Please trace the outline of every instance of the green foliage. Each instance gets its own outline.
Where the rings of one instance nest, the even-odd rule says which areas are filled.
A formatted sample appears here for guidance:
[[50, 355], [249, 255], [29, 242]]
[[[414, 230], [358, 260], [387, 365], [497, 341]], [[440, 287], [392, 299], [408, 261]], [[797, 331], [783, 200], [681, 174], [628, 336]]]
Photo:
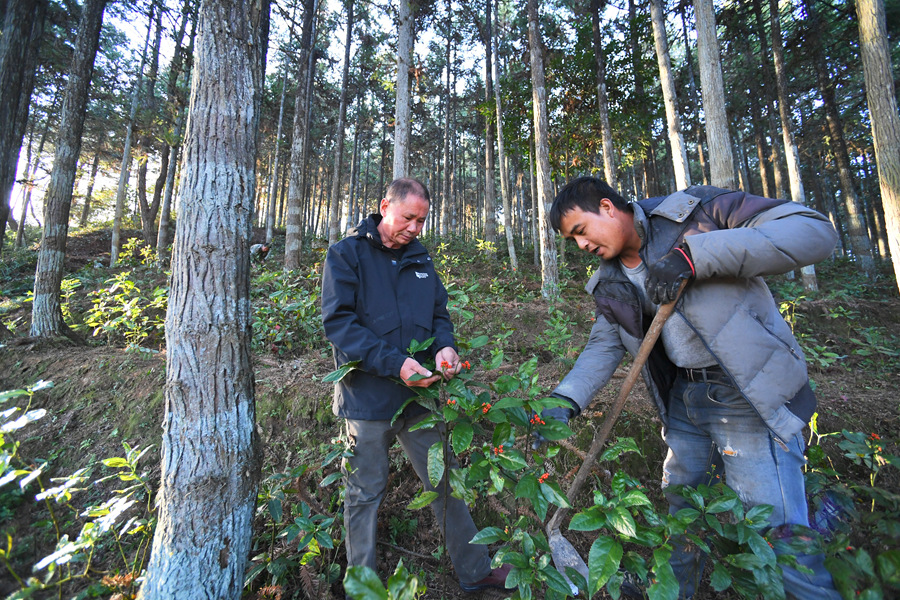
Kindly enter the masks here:
[[105, 334], [109, 343], [123, 339], [131, 348], [155, 343], [159, 344], [163, 342], [165, 320], [168, 298], [168, 287], [155, 287], [149, 295], [144, 293], [132, 277], [133, 271], [122, 271], [106, 281], [109, 286], [92, 292], [92, 306], [85, 315], [85, 324], [93, 329], [93, 336]]
[[567, 357], [572, 348], [570, 341], [572, 337], [572, 332], [575, 326], [575, 321], [571, 319], [568, 313], [563, 311], [557, 305], [551, 304], [549, 309], [550, 317], [544, 321], [548, 327], [536, 338], [536, 342], [556, 356], [563, 359]]
[[254, 280], [253, 288], [256, 299], [254, 311], [253, 330], [253, 348], [260, 352], [282, 355], [323, 346], [323, 335], [319, 303], [318, 276], [313, 270], [305, 275], [300, 272], [287, 273], [271, 271], [265, 271]]
[[[139, 462], [151, 448], [139, 449], [124, 443], [125, 456], [108, 458], [101, 461], [112, 473], [90, 482], [94, 466], [80, 468], [69, 476], [50, 478], [54, 486], [46, 487], [42, 481], [51, 468], [50, 461], [28, 459], [19, 455], [20, 443], [14, 436], [29, 424], [47, 416], [44, 409], [29, 410], [34, 394], [53, 385], [42, 381], [26, 389], [14, 390], [0, 394], [0, 404], [15, 399], [25, 399], [25, 406], [5, 409], [0, 414], [0, 504], [6, 505], [11, 495], [21, 502], [38, 488], [33, 500], [44, 505], [50, 517], [37, 525], [43, 535], [55, 535], [55, 550], [33, 564], [31, 577], [22, 575], [15, 570], [12, 559], [20, 550], [21, 542], [13, 525], [4, 528], [5, 547], [0, 546], [0, 560], [20, 588], [13, 596], [19, 598], [29, 597], [42, 591], [61, 594], [64, 586], [77, 580], [90, 581], [93, 561], [98, 554], [105, 553], [105, 559], [118, 563], [117, 574], [91, 586], [98, 593], [122, 592], [133, 593], [135, 580], [142, 572], [147, 560], [155, 521], [153, 497], [147, 472], [139, 472]], [[100, 490], [109, 479], [124, 485], [103, 502], [78, 508], [73, 504], [74, 496], [91, 488]], [[80, 532], [72, 539], [64, 530], [80, 524]]]
[[347, 569], [344, 580], [344, 588], [349, 597], [355, 600], [414, 600], [421, 597], [427, 589], [424, 583], [424, 578], [422, 574], [414, 574], [408, 571], [401, 560], [388, 580], [386, 588], [381, 582], [377, 574], [369, 567], [361, 566], [354, 566]]

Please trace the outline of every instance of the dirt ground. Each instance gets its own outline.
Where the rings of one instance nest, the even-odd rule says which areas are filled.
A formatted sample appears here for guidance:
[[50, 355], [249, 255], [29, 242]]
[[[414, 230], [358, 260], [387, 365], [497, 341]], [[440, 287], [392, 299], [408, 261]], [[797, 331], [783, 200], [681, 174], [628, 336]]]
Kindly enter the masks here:
[[[55, 453], [57, 470], [68, 473], [103, 458], [122, 455], [122, 440], [139, 447], [156, 445], [147, 460], [158, 483], [158, 452], [165, 399], [165, 352], [134, 352], [88, 340], [88, 346], [68, 342], [36, 343], [22, 338], [10, 340], [0, 350], [0, 391], [27, 386], [39, 380], [53, 381], [54, 389], [36, 394], [33, 406], [46, 408], [51, 416], [35, 424], [19, 453], [40, 459]], [[847, 356], [827, 368], [813, 366], [811, 373], [819, 400], [819, 430], [826, 433], [845, 429], [878, 433], [896, 455], [896, 440], [900, 439], [900, 371], [872, 368], [874, 359], [851, 355], [861, 328], [877, 326], [900, 340], [900, 303], [895, 294], [888, 298], [803, 301], [797, 308], [820, 343], [826, 341], [830, 350]], [[255, 355], [258, 428], [265, 448], [263, 478], [287, 470], [305, 458], [310, 445], [326, 442], [339, 433], [339, 425], [330, 412], [331, 385], [320, 381], [332, 368], [330, 352], [323, 346], [298, 356]], [[549, 307], [544, 300], [486, 302], [471, 306], [476, 318], [464, 327], [468, 333], [482, 332], [497, 336], [510, 328], [516, 330], [506, 341], [507, 362], [496, 372], [479, 370], [488, 355], [475, 353], [470, 358], [479, 380], [490, 381], [533, 356], [539, 356], [540, 385], [549, 391], [564, 376], [587, 337], [591, 304], [575, 291], [565, 309], [577, 321], [570, 356], [559, 358], [535, 341], [545, 328]], [[442, 542], [431, 511], [409, 512], [406, 507], [420, 487], [409, 469], [397, 468], [381, 510], [380, 568], [387, 575], [401, 558], [409, 568], [428, 573], [426, 598], [502, 598], [503, 594], [466, 595], [459, 590], [451, 566], [434, 558]], [[660, 423], [640, 382], [616, 428], [615, 435], [636, 437], [640, 447], [652, 449], [642, 458], [633, 458], [624, 467], [658, 496], [664, 446], [660, 437]], [[602, 424], [604, 407], [614, 398], [624, 370], [620, 370], [612, 384], [602, 391], [585, 418], [573, 423], [576, 435], [572, 444], [586, 450], [594, 428]], [[73, 269], [108, 259], [108, 241], [99, 236], [87, 242], [69, 244], [68, 261]], [[497, 512], [508, 509], [488, 501], [472, 511], [479, 526], [488, 526]], [[582, 460], [567, 448], [557, 469], [570, 477]], [[592, 540], [587, 534], [572, 533], [569, 537], [585, 557]], [[295, 590], [285, 589], [285, 597], [313, 597], [298, 578]], [[892, 474], [879, 482], [884, 487], [900, 493], [900, 481]], [[12, 518], [24, 526], [32, 517], [24, 504]], [[313, 592], [323, 598], [339, 597], [337, 586]], [[834, 316], [837, 305], [854, 312], [852, 319]], [[695, 598], [728, 598], [704, 588]], [[29, 554], [36, 560], [53, 550], [35, 547]], [[405, 530], [397, 524], [415, 517], [418, 526]], [[0, 575], [0, 595], [13, 590]], [[402, 466], [404, 459], [397, 451], [396, 462]], [[319, 500], [327, 505], [326, 491]]]

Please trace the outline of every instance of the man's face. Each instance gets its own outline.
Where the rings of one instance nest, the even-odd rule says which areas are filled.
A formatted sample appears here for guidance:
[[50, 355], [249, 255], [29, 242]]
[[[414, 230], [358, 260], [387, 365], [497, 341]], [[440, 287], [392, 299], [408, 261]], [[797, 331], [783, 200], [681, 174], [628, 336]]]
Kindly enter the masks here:
[[386, 247], [394, 249], [407, 245], [419, 235], [425, 222], [429, 208], [429, 202], [421, 196], [410, 193], [403, 200], [390, 203], [385, 199], [381, 200], [380, 211], [383, 218], [378, 225], [378, 229], [382, 242]]
[[[560, 232], [565, 238], [574, 240], [580, 249], [596, 255], [606, 260], [612, 260], [624, 252], [629, 253], [635, 242], [636, 236], [631, 215], [618, 209], [608, 200], [601, 201], [598, 213], [586, 211], [576, 206], [560, 218]], [[641, 245], [638, 238], [637, 249]]]

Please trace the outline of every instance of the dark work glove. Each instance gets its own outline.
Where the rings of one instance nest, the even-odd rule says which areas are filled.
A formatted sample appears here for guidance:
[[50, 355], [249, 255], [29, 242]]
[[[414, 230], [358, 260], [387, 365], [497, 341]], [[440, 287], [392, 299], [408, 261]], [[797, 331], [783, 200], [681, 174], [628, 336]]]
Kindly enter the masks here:
[[674, 301], [681, 282], [695, 276], [695, 270], [691, 259], [689, 250], [685, 244], [676, 247], [658, 261], [648, 267], [648, 277], [646, 283], [646, 289], [651, 301], [657, 304], [666, 304]]
[[[549, 417], [566, 425], [575, 413], [574, 409], [566, 407], [552, 407], [544, 410], [539, 418], [545, 422]], [[532, 449], [537, 449], [544, 443], [548, 441], [536, 428], [532, 432], [535, 439], [532, 444]], [[532, 419], [536, 418], [536, 414], [532, 414]]]

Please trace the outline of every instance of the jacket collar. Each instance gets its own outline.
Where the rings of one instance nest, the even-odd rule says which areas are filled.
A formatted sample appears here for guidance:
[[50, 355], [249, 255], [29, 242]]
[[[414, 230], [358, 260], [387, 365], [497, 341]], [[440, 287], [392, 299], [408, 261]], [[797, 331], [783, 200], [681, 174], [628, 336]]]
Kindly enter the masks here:
[[[386, 247], [381, 240], [380, 234], [377, 228], [383, 217], [377, 213], [372, 213], [365, 218], [355, 227], [348, 231], [348, 237], [354, 237], [358, 239], [365, 239], [374, 247], [386, 251], [391, 251], [392, 249]], [[415, 239], [407, 245], [402, 254], [404, 258], [408, 258], [417, 256], [428, 253], [425, 248], [418, 239]]]

